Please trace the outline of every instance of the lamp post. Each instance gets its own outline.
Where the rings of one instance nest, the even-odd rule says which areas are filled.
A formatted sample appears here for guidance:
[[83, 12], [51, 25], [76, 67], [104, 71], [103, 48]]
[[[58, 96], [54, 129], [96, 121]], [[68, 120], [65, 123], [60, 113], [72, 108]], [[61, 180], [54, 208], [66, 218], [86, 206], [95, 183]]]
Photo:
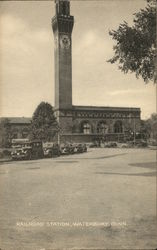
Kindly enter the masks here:
[[134, 145], [135, 147], [136, 139], [136, 130], [135, 117], [134, 119]]

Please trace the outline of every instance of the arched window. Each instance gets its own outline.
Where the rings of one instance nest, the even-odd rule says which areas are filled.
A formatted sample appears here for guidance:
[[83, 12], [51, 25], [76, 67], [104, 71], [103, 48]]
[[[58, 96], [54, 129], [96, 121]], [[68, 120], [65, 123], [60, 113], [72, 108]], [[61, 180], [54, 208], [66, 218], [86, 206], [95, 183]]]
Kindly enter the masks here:
[[102, 122], [98, 123], [97, 129], [97, 133], [102, 134], [104, 134], [108, 132], [108, 127], [106, 123], [105, 122]]
[[91, 132], [91, 126], [88, 122], [84, 122], [82, 125], [82, 130], [83, 134], [90, 134]]
[[123, 133], [123, 130], [122, 121], [116, 121], [114, 125], [114, 133]]

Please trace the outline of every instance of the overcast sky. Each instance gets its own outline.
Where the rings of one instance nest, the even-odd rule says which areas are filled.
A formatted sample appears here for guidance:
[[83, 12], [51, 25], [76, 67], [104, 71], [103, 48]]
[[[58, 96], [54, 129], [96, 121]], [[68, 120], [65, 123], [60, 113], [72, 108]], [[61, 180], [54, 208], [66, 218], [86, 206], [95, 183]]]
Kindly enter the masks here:
[[[155, 112], [155, 87], [153, 83], [145, 84], [141, 78], [137, 80], [134, 74], [124, 74], [118, 70], [118, 66], [105, 62], [113, 56], [113, 42], [111, 38], [108, 34], [109, 30], [116, 29], [120, 23], [124, 20], [131, 24], [133, 19], [133, 13], [146, 6], [146, 1], [140, 0], [127, 0], [81, 1], [73, 0], [71, 3], [71, 15], [74, 15], [75, 21], [72, 37], [73, 41], [72, 55], [73, 71], [73, 105], [80, 105], [114, 106], [123, 107], [140, 107], [142, 112], [142, 118], [148, 118], [151, 113]], [[38, 104], [42, 101], [46, 101], [54, 105], [54, 43], [53, 34], [51, 26], [51, 19], [55, 13], [53, 1], [16, 1], [6, 2], [0, 1], [0, 28], [1, 32], [0, 43], [0, 90], [1, 95], [0, 116], [31, 116]]]

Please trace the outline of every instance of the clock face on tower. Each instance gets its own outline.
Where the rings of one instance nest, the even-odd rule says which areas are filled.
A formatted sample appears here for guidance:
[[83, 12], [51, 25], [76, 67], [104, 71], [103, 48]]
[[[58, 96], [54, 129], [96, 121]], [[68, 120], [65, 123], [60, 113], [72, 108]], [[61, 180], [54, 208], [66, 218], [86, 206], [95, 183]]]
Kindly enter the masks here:
[[68, 49], [70, 46], [70, 40], [68, 36], [69, 35], [62, 35], [60, 38], [60, 42], [61, 48], [63, 48]]

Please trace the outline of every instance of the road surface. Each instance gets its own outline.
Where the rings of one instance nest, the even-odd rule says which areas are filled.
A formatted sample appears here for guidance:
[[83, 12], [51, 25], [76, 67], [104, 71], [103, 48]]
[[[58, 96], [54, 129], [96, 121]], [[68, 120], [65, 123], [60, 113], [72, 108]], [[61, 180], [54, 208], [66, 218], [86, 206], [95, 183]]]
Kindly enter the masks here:
[[3, 250], [27, 250], [74, 249], [155, 249], [157, 245], [156, 234], [156, 151], [147, 149], [91, 149], [86, 153], [74, 155], [64, 156], [57, 158], [27, 161], [20, 161], [4, 163], [0, 165], [0, 248]]

